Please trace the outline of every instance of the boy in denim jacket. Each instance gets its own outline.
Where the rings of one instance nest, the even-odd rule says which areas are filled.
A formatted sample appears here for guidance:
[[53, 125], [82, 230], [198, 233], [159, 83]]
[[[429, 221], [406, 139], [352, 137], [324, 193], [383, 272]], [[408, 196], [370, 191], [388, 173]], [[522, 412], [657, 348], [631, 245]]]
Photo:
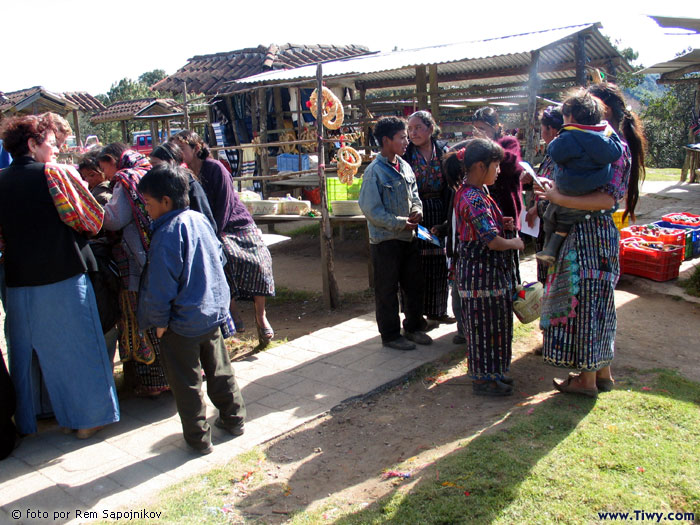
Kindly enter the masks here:
[[138, 317], [139, 326], [143, 329], [153, 328], [160, 339], [162, 363], [177, 406], [187, 444], [202, 455], [212, 452], [211, 429], [206, 419], [206, 406], [202, 398], [202, 369], [207, 379], [207, 394], [220, 413], [214, 424], [235, 436], [243, 434], [245, 414], [244, 403], [231, 366], [220, 328], [227, 318], [230, 294], [223, 268], [223, 256], [220, 243], [205, 216], [188, 208], [188, 177], [185, 168], [164, 163], [149, 171], [139, 183], [138, 190], [143, 194], [148, 214], [153, 220], [151, 241], [140, 287]]
[[[619, 159], [623, 151], [621, 140], [607, 122], [601, 120], [604, 113], [602, 103], [585, 91], [580, 92], [567, 98], [562, 105], [564, 124], [557, 136], [548, 146], [548, 154], [555, 163], [554, 178], [557, 189], [564, 195], [573, 196], [586, 195], [612, 181], [612, 164]], [[574, 209], [554, 204], [550, 202], [543, 217], [544, 221], [545, 244], [543, 250], [536, 254], [537, 259], [547, 264], [551, 264], [555, 261], [560, 248], [574, 224], [590, 218], [596, 211]]]
[[[359, 198], [359, 205], [367, 219], [374, 271], [376, 318], [383, 345], [398, 350], [415, 350], [415, 344], [431, 344], [432, 340], [425, 332], [427, 323], [423, 316], [423, 285], [419, 262], [419, 248], [415, 238], [415, 231], [422, 218], [422, 206], [418, 193], [415, 176], [409, 164], [401, 158], [408, 145], [405, 120], [395, 117], [380, 118], [375, 127], [374, 135], [381, 147], [381, 151], [365, 170]], [[400, 332], [398, 290], [402, 290], [405, 315], [403, 336]]]

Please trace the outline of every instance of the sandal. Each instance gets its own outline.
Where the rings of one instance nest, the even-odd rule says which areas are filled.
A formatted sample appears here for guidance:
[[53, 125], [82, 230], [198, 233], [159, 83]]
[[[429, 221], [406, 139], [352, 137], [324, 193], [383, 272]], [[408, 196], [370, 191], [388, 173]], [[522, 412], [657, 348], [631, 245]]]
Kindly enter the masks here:
[[513, 394], [513, 387], [498, 380], [491, 380], [480, 383], [473, 382], [472, 385], [473, 392], [475, 395], [488, 396], [508, 396]]
[[554, 386], [559, 392], [583, 395], [589, 397], [596, 398], [598, 394], [598, 389], [582, 388], [571, 383], [579, 376], [575, 375], [571, 375], [563, 380], [557, 380], [555, 377], [552, 381]]
[[258, 335], [259, 343], [264, 348], [274, 337], [274, 331], [270, 325], [266, 321], [266, 326], [261, 326], [256, 319], [256, 323]]
[[83, 429], [78, 429], [75, 436], [79, 439], [87, 439], [91, 437], [99, 431], [103, 429], [105, 425], [91, 428]]

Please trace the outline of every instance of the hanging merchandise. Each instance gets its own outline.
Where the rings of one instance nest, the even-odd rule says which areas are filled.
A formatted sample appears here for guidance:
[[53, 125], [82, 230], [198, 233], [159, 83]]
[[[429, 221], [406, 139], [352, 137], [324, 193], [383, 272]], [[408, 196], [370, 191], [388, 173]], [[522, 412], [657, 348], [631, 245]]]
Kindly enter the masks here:
[[354, 177], [358, 170], [361, 164], [361, 158], [359, 153], [351, 147], [347, 146], [343, 146], [337, 151], [338, 167], [338, 179], [345, 184], [350, 185], [353, 183]]
[[[333, 130], [339, 129], [342, 125], [344, 118], [344, 112], [342, 102], [333, 94], [331, 90], [324, 86], [322, 89], [322, 122], [328, 129]], [[316, 114], [318, 91], [314, 89], [307, 105], [314, 116]]]
[[[280, 138], [280, 142], [286, 142], [297, 141], [296, 137], [295, 132], [290, 130], [282, 134]], [[281, 150], [285, 153], [298, 153], [297, 147], [293, 144], [285, 144], [281, 146]]]
[[300, 145], [301, 149], [308, 152], [316, 151], [317, 147], [316, 143], [318, 138], [317, 130], [315, 129], [304, 126], [299, 135], [299, 140], [306, 140], [313, 141], [313, 143], [305, 144]]

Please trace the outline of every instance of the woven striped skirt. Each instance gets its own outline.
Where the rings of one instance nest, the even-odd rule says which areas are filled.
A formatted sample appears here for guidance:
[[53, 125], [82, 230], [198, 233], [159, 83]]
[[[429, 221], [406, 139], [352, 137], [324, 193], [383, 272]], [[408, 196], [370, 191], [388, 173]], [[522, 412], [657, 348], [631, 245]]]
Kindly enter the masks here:
[[271, 256], [256, 225], [251, 225], [244, 228], [224, 232], [221, 237], [222, 244], [227, 258], [224, 268], [232, 299], [251, 299], [255, 296], [273, 296], [275, 292]]
[[467, 348], [469, 374], [473, 379], [488, 380], [500, 379], [509, 369], [512, 355], [513, 321], [513, 256], [508, 252], [499, 252], [490, 250], [479, 241], [460, 242], [458, 249], [457, 269], [458, 287], [461, 304], [461, 313]]
[[[441, 317], [447, 313], [448, 293], [448, 269], [445, 251], [444, 247], [439, 247], [427, 241], [418, 240], [421, 270], [424, 278], [424, 299], [423, 314], [429, 317]], [[433, 226], [442, 224], [446, 217], [445, 205], [440, 197], [423, 200], [423, 220], [421, 224], [429, 230]]]
[[[614, 289], [619, 278], [619, 233], [611, 217], [607, 216], [595, 217], [574, 226], [562, 246], [556, 262], [547, 277], [543, 302], [543, 311], [557, 312], [561, 310], [564, 315], [556, 314], [551, 320], [544, 316], [544, 343], [543, 356], [544, 362], [554, 366], [586, 371], [595, 371], [610, 365], [614, 356], [614, 343], [617, 325], [614, 297]], [[573, 309], [563, 310], [564, 306], [553, 306], [546, 303], [559, 300], [558, 296], [566, 289], [566, 283], [561, 283], [563, 277], [568, 273], [572, 299], [568, 304], [573, 305]]]
[[138, 293], [122, 290], [120, 294], [121, 317], [118, 324], [119, 334], [119, 350], [125, 373], [136, 380], [135, 388], [138, 395], [154, 395], [170, 389], [161, 363], [159, 341], [153, 330], [150, 329], [141, 334], [136, 318], [136, 313], [138, 302]]

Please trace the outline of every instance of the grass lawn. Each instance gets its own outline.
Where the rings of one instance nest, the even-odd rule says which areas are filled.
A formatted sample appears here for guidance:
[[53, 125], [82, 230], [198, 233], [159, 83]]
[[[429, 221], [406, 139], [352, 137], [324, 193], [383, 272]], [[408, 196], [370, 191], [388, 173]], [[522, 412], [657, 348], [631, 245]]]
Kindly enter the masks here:
[[[535, 524], [604, 522], [601, 512], [675, 512], [700, 514], [700, 468], [696, 460], [700, 455], [700, 384], [689, 381], [669, 370], [630, 373], [615, 391], [600, 395], [598, 400], [561, 395], [547, 396], [518, 408], [487, 432], [478, 436], [466, 436], [455, 452], [418, 469], [410, 460], [395, 466], [396, 470], [411, 470], [411, 479], [398, 482], [389, 496], [365, 508], [347, 506], [347, 502], [335, 506], [332, 495], [321, 509], [290, 516], [293, 524], [335, 523], [344, 525], [365, 524], [531, 523]], [[149, 507], [162, 512], [162, 523], [230, 523], [236, 512], [231, 501], [242, 479], [249, 491], [264, 484], [265, 451], [257, 448], [223, 466], [165, 490]], [[147, 521], [131, 520], [130, 524], [143, 524]], [[694, 521], [687, 516], [678, 523]]]
[[679, 168], [646, 168], [646, 173], [645, 180], [650, 181], [680, 181], [681, 169]]

